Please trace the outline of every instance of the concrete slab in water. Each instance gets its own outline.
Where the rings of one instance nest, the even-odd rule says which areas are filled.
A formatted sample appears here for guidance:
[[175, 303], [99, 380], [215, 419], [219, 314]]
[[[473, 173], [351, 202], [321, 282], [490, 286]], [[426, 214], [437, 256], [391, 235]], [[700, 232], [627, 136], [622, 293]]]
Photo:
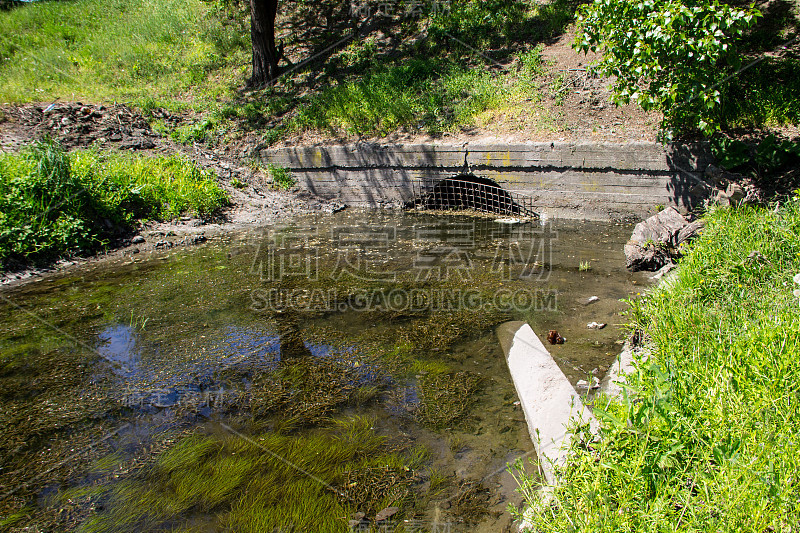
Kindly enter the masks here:
[[598, 429], [597, 421], [576, 392], [541, 341], [528, 324], [523, 322], [507, 322], [498, 327], [497, 335], [507, 359], [510, 372], [527, 421], [530, 433], [539, 457], [544, 476], [548, 484], [555, 485], [558, 481], [553, 471], [553, 466], [563, 464], [568, 450], [570, 437], [565, 429], [577, 420], [590, 424], [594, 432]]

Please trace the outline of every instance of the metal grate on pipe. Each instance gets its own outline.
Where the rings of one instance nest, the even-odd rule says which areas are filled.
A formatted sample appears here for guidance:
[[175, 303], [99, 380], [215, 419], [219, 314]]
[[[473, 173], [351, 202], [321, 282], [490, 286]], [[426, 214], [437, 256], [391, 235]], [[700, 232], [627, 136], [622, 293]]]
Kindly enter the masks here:
[[513, 191], [508, 191], [490, 179], [469, 174], [462, 174], [455, 177], [435, 180], [423, 178], [412, 181], [412, 190], [414, 199], [408, 206], [421, 210], [468, 210], [505, 216], [537, 217], [534, 207], [534, 202], [532, 197]]

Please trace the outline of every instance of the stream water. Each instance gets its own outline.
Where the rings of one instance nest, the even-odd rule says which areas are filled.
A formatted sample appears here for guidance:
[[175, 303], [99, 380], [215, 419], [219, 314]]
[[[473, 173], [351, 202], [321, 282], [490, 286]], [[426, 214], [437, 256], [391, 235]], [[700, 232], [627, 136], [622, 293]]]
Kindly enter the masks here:
[[[493, 327], [506, 320], [527, 320], [542, 338], [553, 328], [568, 340], [550, 350], [573, 384], [602, 376], [620, 349], [627, 298], [635, 297], [648, 277], [625, 272], [622, 248], [632, 230], [629, 225], [569, 222], [502, 224], [491, 219], [452, 215], [344, 212], [334, 215], [301, 217], [288, 224], [228, 235], [190, 249], [139, 255], [93, 264], [0, 293], [0, 515], [11, 524], [97, 531], [146, 530], [205, 531], [505, 531], [513, 526], [507, 507], [522, 503], [507, 465], [517, 460], [529, 474], [535, 474], [533, 446]], [[589, 321], [607, 324], [603, 329], [587, 329]]]

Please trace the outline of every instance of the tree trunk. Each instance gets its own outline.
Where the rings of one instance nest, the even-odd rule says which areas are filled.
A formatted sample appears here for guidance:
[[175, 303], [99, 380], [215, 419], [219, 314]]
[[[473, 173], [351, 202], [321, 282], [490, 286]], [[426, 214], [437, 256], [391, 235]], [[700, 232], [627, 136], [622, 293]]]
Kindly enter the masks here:
[[272, 84], [278, 75], [278, 53], [275, 43], [275, 20], [277, 12], [277, 0], [250, 0], [251, 16], [252, 64], [252, 76], [248, 83], [250, 87], [260, 88]]

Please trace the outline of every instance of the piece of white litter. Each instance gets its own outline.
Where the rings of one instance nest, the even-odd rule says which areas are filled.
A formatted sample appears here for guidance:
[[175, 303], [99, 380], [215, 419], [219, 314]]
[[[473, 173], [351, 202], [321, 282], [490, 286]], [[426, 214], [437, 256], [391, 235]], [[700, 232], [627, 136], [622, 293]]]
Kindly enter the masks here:
[[584, 305], [588, 305], [593, 303], [599, 301], [599, 297], [596, 296], [592, 296], [587, 299], [583, 301]]
[[505, 224], [518, 224], [522, 223], [522, 220], [518, 218], [499, 218], [494, 220], [496, 223]]
[[577, 382], [575, 387], [578, 389], [590, 389], [595, 390], [600, 388], [600, 381], [597, 377], [593, 377], [591, 384], [587, 381], [582, 379]]
[[587, 328], [592, 329], [602, 329], [607, 326], [606, 325], [605, 323], [601, 323], [595, 322], [594, 321], [587, 324]]

